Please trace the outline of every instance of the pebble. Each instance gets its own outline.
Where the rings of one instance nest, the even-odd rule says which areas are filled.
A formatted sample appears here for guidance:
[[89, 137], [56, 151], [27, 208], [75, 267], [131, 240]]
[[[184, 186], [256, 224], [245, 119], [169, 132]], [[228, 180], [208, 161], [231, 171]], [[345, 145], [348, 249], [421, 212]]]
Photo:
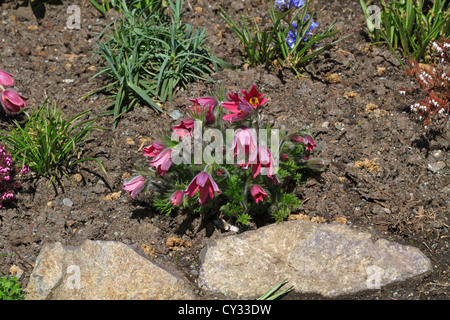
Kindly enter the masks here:
[[176, 120], [184, 116], [183, 115], [179, 110], [174, 110], [174, 111], [169, 114], [169, 115], [171, 118]]
[[72, 207], [73, 203], [69, 198], [64, 198], [66, 199], [62, 199], [64, 200], [62, 201], [64, 205], [69, 206], [67, 207]]
[[445, 168], [446, 167], [446, 163], [442, 161], [437, 161], [439, 162], [433, 163], [428, 164], [427, 168], [431, 171], [435, 173], [436, 173], [441, 170]]

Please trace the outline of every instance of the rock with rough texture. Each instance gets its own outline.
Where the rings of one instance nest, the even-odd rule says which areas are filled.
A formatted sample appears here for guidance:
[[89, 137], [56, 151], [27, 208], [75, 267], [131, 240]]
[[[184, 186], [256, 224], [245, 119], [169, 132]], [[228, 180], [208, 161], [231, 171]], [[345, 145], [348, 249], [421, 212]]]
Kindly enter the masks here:
[[378, 289], [384, 285], [428, 273], [432, 267], [430, 260], [415, 247], [402, 245], [382, 239], [374, 240], [371, 235], [342, 224], [319, 224], [303, 220], [296, 220], [271, 225], [255, 230], [217, 240], [202, 249], [201, 256], [202, 264], [199, 277], [199, 284], [204, 288], [221, 293], [233, 299], [250, 299], [259, 296], [278, 282], [287, 279], [297, 293], [318, 293], [328, 298], [369, 289]]
[[192, 288], [189, 283], [180, 276], [158, 265], [134, 251], [131, 247], [119, 242], [101, 241], [93, 241], [87, 240], [82, 244], [76, 247], [63, 246], [60, 242], [44, 246], [38, 257], [28, 285], [26, 289], [26, 299], [33, 300], [39, 299], [58, 300], [68, 300], [72, 299], [81, 300], [142, 300], [146, 299], [159, 300], [194, 299]]

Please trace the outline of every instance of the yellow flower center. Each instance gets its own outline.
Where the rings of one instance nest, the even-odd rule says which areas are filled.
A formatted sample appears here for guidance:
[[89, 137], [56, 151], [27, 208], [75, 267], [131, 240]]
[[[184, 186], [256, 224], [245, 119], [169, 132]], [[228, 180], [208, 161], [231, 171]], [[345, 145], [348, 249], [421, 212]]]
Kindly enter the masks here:
[[252, 97], [249, 99], [249, 103], [253, 105], [259, 105], [259, 99], [256, 97]]

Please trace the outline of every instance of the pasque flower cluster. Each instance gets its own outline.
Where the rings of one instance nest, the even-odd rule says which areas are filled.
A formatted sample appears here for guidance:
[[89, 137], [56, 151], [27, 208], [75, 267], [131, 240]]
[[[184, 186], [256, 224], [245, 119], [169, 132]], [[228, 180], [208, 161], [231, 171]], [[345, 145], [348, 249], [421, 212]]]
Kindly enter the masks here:
[[7, 115], [10, 112], [16, 113], [22, 108], [26, 107], [26, 102], [27, 98], [23, 96], [13, 89], [5, 87], [10, 87], [15, 84], [13, 77], [15, 76], [5, 71], [0, 69], [0, 102]]
[[[181, 207], [185, 208], [196, 204], [202, 208], [216, 206], [219, 211], [225, 209], [234, 200], [233, 209], [239, 208], [237, 215], [254, 210], [249, 204], [253, 201], [258, 206], [264, 204], [279, 204], [281, 197], [279, 193], [286, 191], [283, 187], [294, 174], [288, 170], [296, 170], [307, 167], [320, 170], [324, 168], [324, 162], [310, 157], [317, 146], [312, 136], [304, 131], [292, 133], [280, 132], [275, 145], [264, 145], [257, 138], [256, 132], [263, 132], [260, 117], [260, 110], [270, 101], [253, 85], [250, 91], [228, 92], [229, 101], [220, 101], [218, 97], [209, 96], [191, 99], [190, 104], [186, 109], [188, 116], [172, 127], [171, 136], [154, 142], [142, 149], [144, 156], [148, 158], [148, 165], [136, 171], [137, 175], [125, 181], [123, 189], [134, 199], [139, 193], [152, 190], [152, 195], [161, 206]], [[176, 157], [181, 151], [177, 148], [186, 141], [194, 140], [194, 151], [196, 150], [195, 141], [209, 136], [211, 141], [201, 141], [201, 150], [196, 151], [205, 157], [206, 151], [210, 150], [215, 161], [208, 161], [208, 157], [202, 159], [201, 163], [194, 161], [181, 163], [176, 161]], [[221, 144], [223, 137], [230, 137], [230, 144]], [[216, 160], [223, 157], [232, 160], [225, 163]], [[279, 132], [273, 128], [269, 130], [272, 134]]]

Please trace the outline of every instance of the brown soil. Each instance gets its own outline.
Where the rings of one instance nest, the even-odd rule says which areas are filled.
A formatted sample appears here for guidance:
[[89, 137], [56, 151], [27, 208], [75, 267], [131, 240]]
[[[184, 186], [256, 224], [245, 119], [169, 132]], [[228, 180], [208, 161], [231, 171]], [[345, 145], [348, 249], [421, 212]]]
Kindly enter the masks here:
[[[299, 81], [287, 68], [271, 73], [262, 68], [248, 69], [241, 65], [241, 48], [234, 35], [217, 14], [219, 4], [236, 20], [242, 14], [253, 14], [267, 21], [262, 0], [224, 1], [189, 0], [185, 2], [186, 20], [196, 26], [205, 28], [210, 37], [208, 43], [216, 55], [241, 67], [217, 72], [213, 78], [230, 90], [249, 89], [253, 83], [271, 99], [264, 115], [276, 128], [283, 125], [291, 129], [309, 128], [317, 137], [321, 157], [328, 162], [326, 171], [317, 179], [312, 179], [302, 187], [303, 206], [293, 213], [320, 223], [338, 221], [369, 231], [387, 239], [418, 247], [433, 263], [433, 272], [425, 277], [346, 297], [350, 299], [449, 299], [449, 199], [450, 186], [448, 177], [450, 130], [425, 129], [407, 109], [417, 96], [401, 97], [396, 93], [399, 87], [411, 87], [415, 82], [404, 75], [395, 57], [386, 48], [370, 46], [365, 34], [359, 30], [332, 50], [320, 56], [305, 69], [305, 78]], [[0, 210], [0, 256], [0, 275], [6, 275], [14, 264], [25, 271], [21, 283], [26, 286], [37, 256], [44, 245], [58, 241], [70, 245], [76, 245], [86, 239], [119, 241], [140, 248], [154, 259], [170, 264], [181, 272], [195, 285], [199, 267], [198, 253], [211, 240], [230, 235], [216, 229], [212, 221], [215, 217], [188, 216], [180, 214], [166, 216], [159, 214], [149, 204], [149, 196], [140, 196], [133, 201], [121, 188], [124, 175], [132, 175], [135, 164], [146, 164], [139, 147], [158, 140], [162, 131], [177, 123], [167, 115], [175, 109], [183, 111], [189, 99], [202, 95], [215, 86], [209, 83], [199, 83], [176, 93], [173, 102], [165, 104], [166, 114], [158, 115], [147, 107], [137, 108], [124, 116], [115, 132], [95, 132], [86, 144], [87, 155], [99, 157], [109, 174], [105, 177], [95, 164], [84, 163], [79, 166], [73, 181], [66, 180], [64, 190], [49, 188], [47, 179], [26, 180], [15, 202]], [[103, 19], [87, 0], [73, 0], [68, 3], [81, 6], [81, 29], [67, 30], [67, 2], [45, 2], [45, 12], [35, 13], [20, 1], [0, 1], [0, 46], [0, 68], [16, 75], [16, 89], [29, 98], [29, 107], [36, 108], [47, 98], [61, 106], [64, 113], [70, 115], [88, 109], [97, 114], [107, 103], [100, 94], [81, 100], [82, 96], [103, 85], [103, 79], [90, 79], [96, 72], [100, 62], [97, 58], [91, 60], [98, 33], [118, 15], [112, 14]], [[363, 14], [358, 1], [317, 0], [310, 4], [322, 29], [335, 19], [341, 36], [360, 25]], [[18, 116], [2, 116], [0, 127], [6, 130], [14, 119], [24, 120]], [[448, 166], [436, 172], [429, 170], [429, 164], [444, 161]], [[100, 125], [111, 128], [111, 118], [101, 118]], [[200, 300], [215, 297], [200, 290]], [[62, 202], [67, 198], [73, 202], [71, 208]], [[304, 295], [302, 299], [321, 299], [316, 296]]]

